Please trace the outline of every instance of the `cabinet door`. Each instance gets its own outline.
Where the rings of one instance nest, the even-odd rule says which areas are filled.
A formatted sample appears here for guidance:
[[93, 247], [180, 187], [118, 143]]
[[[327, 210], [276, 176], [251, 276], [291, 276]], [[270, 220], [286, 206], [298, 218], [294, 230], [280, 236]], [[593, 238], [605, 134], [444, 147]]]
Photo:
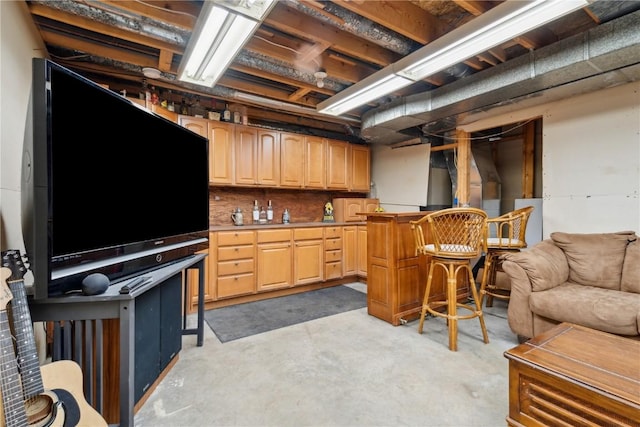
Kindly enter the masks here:
[[298, 285], [322, 281], [323, 277], [323, 246], [322, 239], [317, 240], [312, 240], [296, 241], [294, 244], [294, 285]]
[[259, 130], [258, 135], [257, 165], [257, 180], [258, 184], [268, 186], [280, 186], [280, 136], [278, 132], [267, 131]]
[[178, 123], [178, 113], [171, 111], [158, 105], [153, 105], [152, 103], [152, 106], [151, 111], [175, 123]]
[[343, 237], [342, 241], [343, 247], [343, 257], [342, 261], [343, 271], [343, 276], [357, 275], [357, 263], [358, 259], [357, 254], [357, 246], [358, 242], [357, 235], [357, 226], [345, 226], [343, 229]]
[[312, 136], [305, 136], [304, 144], [305, 146], [305, 177], [304, 184], [305, 188], [313, 188], [322, 189], [326, 188], [326, 139]]
[[350, 144], [351, 152], [351, 168], [350, 191], [370, 192], [370, 151], [368, 146]]
[[367, 229], [366, 225], [358, 225], [357, 228], [357, 274], [362, 277], [367, 277]]
[[[375, 198], [368, 198], [364, 199], [364, 212], [370, 213], [371, 212], [375, 212], [375, 209], [379, 207], [379, 199]], [[363, 220], [366, 220], [366, 217], [363, 217]]]
[[327, 188], [344, 190], [348, 189], [348, 177], [349, 163], [348, 159], [349, 147], [350, 144], [342, 141], [328, 140], [327, 145]]
[[234, 161], [233, 144], [234, 130], [233, 125], [225, 123], [213, 121], [209, 121], [209, 131], [208, 135], [209, 141], [209, 182], [213, 184], [233, 184], [233, 167]]
[[235, 147], [235, 185], [255, 185], [257, 182], [257, 129], [245, 126], [236, 126], [234, 136], [235, 136], [233, 144]]
[[201, 118], [197, 118], [188, 116], [179, 116], [179, 124], [184, 127], [204, 137], [208, 137], [208, 131], [209, 121], [205, 119]]
[[350, 198], [346, 200], [346, 204], [345, 206], [346, 210], [345, 221], [362, 221], [367, 219], [357, 214], [363, 212], [364, 206], [364, 199], [356, 198]]
[[[210, 248], [197, 253], [207, 253], [208, 255], [204, 262], [204, 303], [214, 300], [212, 292], [213, 286], [210, 278], [213, 277], [210, 273], [212, 270], [211, 265], [216, 262], [215, 259], [214, 233], [209, 233]], [[191, 302], [189, 312], [194, 312], [197, 307], [199, 286], [198, 285], [199, 275], [197, 270], [187, 272], [187, 283], [190, 288]], [[215, 264], [213, 270], [215, 272]]]
[[290, 287], [292, 283], [292, 255], [291, 242], [269, 243], [259, 244], [257, 250], [257, 291], [266, 291], [281, 288]]
[[281, 159], [281, 168], [280, 185], [283, 187], [294, 187], [299, 188], [303, 186], [304, 180], [304, 147], [303, 138], [301, 135], [286, 133], [281, 133], [280, 137]]

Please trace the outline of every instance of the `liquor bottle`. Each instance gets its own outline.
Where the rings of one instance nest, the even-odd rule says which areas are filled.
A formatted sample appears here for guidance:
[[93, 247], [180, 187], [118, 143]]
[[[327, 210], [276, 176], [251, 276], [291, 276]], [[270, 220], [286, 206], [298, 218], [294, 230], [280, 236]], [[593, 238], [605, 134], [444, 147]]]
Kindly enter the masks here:
[[267, 214], [264, 208], [264, 206], [261, 206], [260, 212], [259, 215], [259, 222], [260, 224], [264, 224], [267, 223]]
[[228, 102], [226, 105], [225, 103], [225, 108], [223, 112], [223, 121], [228, 122], [232, 121], [231, 120], [231, 110], [230, 112]]
[[168, 91], [167, 98], [168, 106], [167, 104], [167, 109], [170, 111], [174, 112], [175, 110], [175, 104], [173, 100], [172, 91], [170, 88]]
[[180, 114], [185, 115], [189, 115], [189, 108], [186, 102], [186, 100], [183, 96], [180, 108]]
[[253, 223], [258, 223], [259, 221], [259, 214], [258, 201], [256, 200], [254, 200], [254, 204], [252, 214]]
[[273, 208], [271, 200], [268, 201], [267, 214], [266, 212], [267, 218], [267, 220], [270, 224], [273, 220], [273, 216], [274, 212], [273, 213]]

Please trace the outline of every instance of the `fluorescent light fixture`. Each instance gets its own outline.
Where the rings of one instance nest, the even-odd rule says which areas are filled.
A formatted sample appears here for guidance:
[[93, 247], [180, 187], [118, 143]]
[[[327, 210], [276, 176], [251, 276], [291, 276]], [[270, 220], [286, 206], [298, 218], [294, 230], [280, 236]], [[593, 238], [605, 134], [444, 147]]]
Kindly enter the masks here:
[[[322, 113], [337, 116], [374, 100], [401, 88], [414, 83], [405, 77], [393, 74], [389, 74], [383, 77], [377, 72], [358, 83], [358, 89], [343, 97], [338, 100], [333, 101], [338, 95], [331, 98], [318, 104], [317, 108]], [[340, 93], [340, 95], [352, 88], [351, 87]]]
[[[402, 59], [386, 67], [328, 99], [318, 104], [317, 108], [322, 114], [338, 115], [427, 77], [488, 50], [498, 45], [548, 23], [562, 16], [588, 5], [592, 0], [507, 0], [464, 25], [446, 34]], [[397, 83], [377, 87], [376, 82], [381, 83], [391, 81]], [[403, 77], [403, 80], [396, 80], [392, 76]]]
[[235, 57], [252, 35], [274, 5], [276, 0], [242, 0], [229, 7], [230, 2], [208, 0], [205, 1], [179, 70], [178, 79], [186, 82], [211, 87], [216, 83]]

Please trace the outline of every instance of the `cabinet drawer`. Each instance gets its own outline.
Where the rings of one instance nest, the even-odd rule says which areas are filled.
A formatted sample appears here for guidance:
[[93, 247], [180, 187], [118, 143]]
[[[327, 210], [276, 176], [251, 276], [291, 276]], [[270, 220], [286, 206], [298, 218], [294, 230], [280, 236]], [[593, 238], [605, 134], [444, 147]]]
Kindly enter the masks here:
[[322, 228], [299, 228], [293, 230], [294, 234], [294, 240], [299, 241], [297, 240], [302, 240], [321, 239], [323, 236], [323, 232]]
[[342, 257], [342, 251], [340, 250], [331, 250], [325, 252], [325, 262], [328, 263], [332, 262], [341, 261]]
[[342, 263], [340, 262], [333, 262], [331, 263], [326, 263], [325, 266], [325, 280], [335, 279], [343, 277], [342, 276]]
[[254, 257], [254, 245], [248, 246], [224, 247], [219, 247], [217, 252], [218, 256], [218, 261], [239, 260], [239, 259], [252, 258]]
[[334, 238], [336, 239], [326, 239], [324, 244], [324, 248], [326, 251], [335, 250], [341, 250], [342, 248], [342, 239], [338, 238]]
[[247, 259], [243, 260], [238, 260], [232, 261], [218, 262], [218, 276], [232, 275], [236, 274], [247, 273], [252, 273], [254, 270], [254, 263], [253, 259]]
[[290, 241], [292, 236], [291, 229], [284, 230], [259, 230], [257, 233], [257, 242], [260, 243], [277, 242], [286, 241]]
[[255, 292], [255, 285], [254, 274], [246, 274], [242, 275], [238, 275], [219, 278], [217, 286], [217, 297], [222, 298], [253, 293]]
[[218, 246], [229, 246], [242, 245], [253, 244], [253, 231], [232, 231], [228, 232], [218, 232]]
[[325, 238], [334, 238], [341, 237], [342, 233], [342, 227], [326, 227], [324, 231], [324, 234]]

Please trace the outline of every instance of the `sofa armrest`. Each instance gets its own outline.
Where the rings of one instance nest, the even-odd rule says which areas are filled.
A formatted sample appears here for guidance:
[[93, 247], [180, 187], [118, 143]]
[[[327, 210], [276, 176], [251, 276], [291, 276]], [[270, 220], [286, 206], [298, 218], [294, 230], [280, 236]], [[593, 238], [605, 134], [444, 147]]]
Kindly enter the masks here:
[[534, 337], [534, 314], [529, 307], [529, 298], [532, 293], [550, 289], [566, 282], [569, 276], [569, 270], [568, 263], [563, 251], [550, 240], [545, 240], [525, 251], [502, 254], [502, 269], [509, 277], [511, 284], [511, 291], [508, 309], [508, 320], [510, 328], [514, 333], [527, 337]]

